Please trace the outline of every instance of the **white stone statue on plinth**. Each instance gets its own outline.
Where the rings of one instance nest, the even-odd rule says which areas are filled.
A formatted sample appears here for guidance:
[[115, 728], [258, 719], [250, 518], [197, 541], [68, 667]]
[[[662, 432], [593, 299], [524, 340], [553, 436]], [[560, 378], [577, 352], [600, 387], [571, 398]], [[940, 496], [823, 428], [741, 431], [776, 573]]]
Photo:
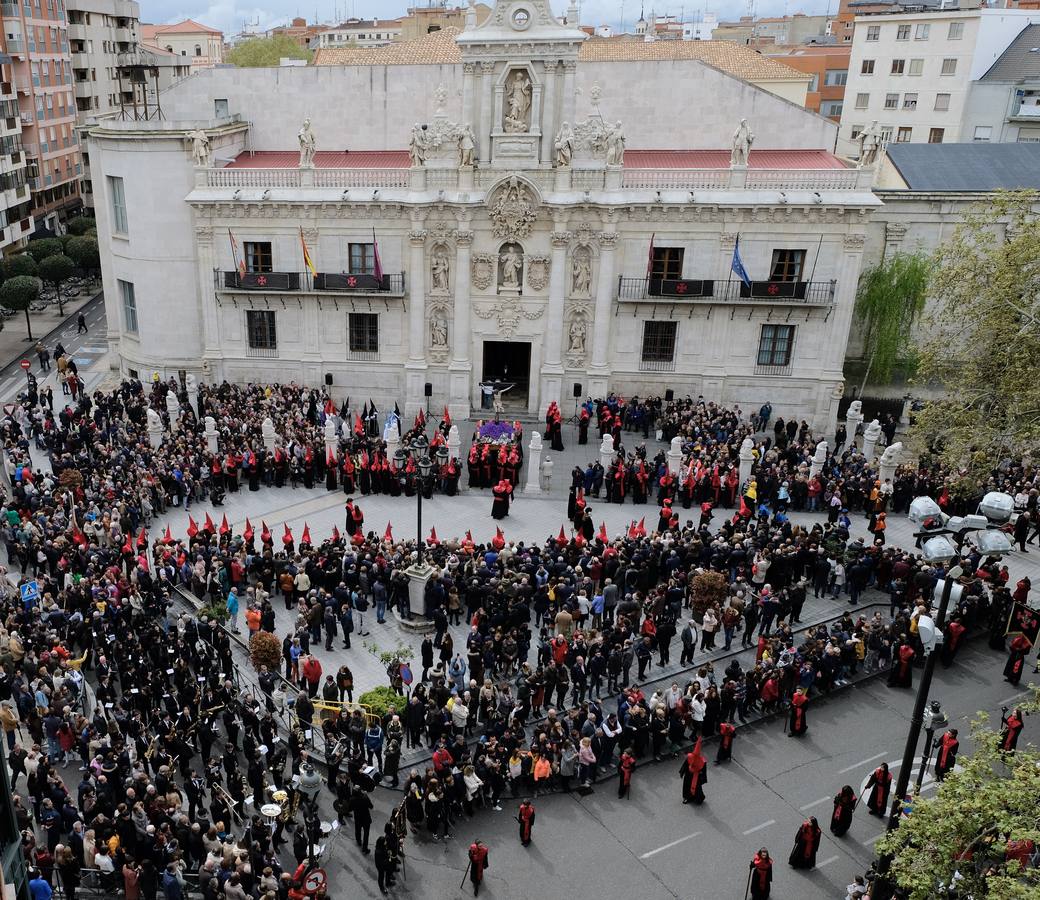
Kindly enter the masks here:
[[621, 122], [617, 121], [614, 126], [609, 128], [606, 138], [606, 162], [608, 166], [622, 166], [624, 162], [625, 140]]
[[608, 433], [603, 436], [599, 452], [600, 458], [600, 462], [605, 472], [608, 470], [615, 457], [615, 453], [613, 437]]
[[569, 168], [571, 164], [575, 138], [573, 129], [568, 121], [563, 122], [554, 142], [555, 157], [555, 161], [558, 168]]
[[810, 478], [818, 476], [821, 473], [826, 460], [828, 449], [828, 445], [826, 441], [820, 441], [816, 446], [814, 456], [812, 457], [810, 469]]
[[846, 439], [849, 446], [855, 445], [856, 435], [857, 431], [862, 423], [864, 418], [862, 411], [862, 402], [858, 400], [853, 400], [850, 404], [846, 413]]
[[165, 402], [169, 418], [171, 431], [176, 431], [180, 413], [180, 404], [175, 392], [173, 390], [169, 390], [166, 395]]
[[[271, 456], [275, 451], [277, 437], [272, 419], [267, 416], [263, 421], [261, 427], [262, 437], [266, 452]], [[207, 416], [207, 428], [211, 419]]]
[[335, 426], [331, 419], [327, 419], [324, 426], [324, 438], [326, 450], [326, 456], [330, 450], [334, 452], [338, 449], [338, 437]]
[[750, 437], [746, 437], [743, 441], [739, 451], [739, 488], [742, 492], [745, 485], [748, 481], [750, 477], [755, 459], [754, 448], [754, 442]]
[[192, 144], [193, 159], [195, 167], [200, 168], [208, 168], [211, 164], [211, 152], [210, 139], [207, 133], [201, 129], [197, 129], [187, 133], [187, 138], [191, 140]]
[[904, 444], [900, 442], [896, 442], [889, 445], [881, 455], [879, 463], [879, 471], [878, 478], [883, 483], [887, 480], [891, 481], [894, 480], [896, 470], [900, 462]]
[[[458, 426], [453, 424], [450, 429], [446, 441], [449, 455], [449, 459], [460, 459], [461, 437]], [[458, 490], [461, 492], [466, 490], [467, 479], [460, 478]]]
[[667, 458], [668, 472], [675, 477], [679, 474], [682, 460], [681, 438], [677, 436], [671, 440], [669, 449], [666, 454]]
[[216, 427], [215, 419], [211, 416], [206, 416], [204, 422], [204, 433], [207, 443], [207, 450], [210, 455], [216, 455], [218, 452], [218, 433]]
[[461, 128], [458, 139], [459, 143], [459, 163], [461, 167], [473, 167], [474, 163], [475, 149], [475, 137], [469, 123]]
[[157, 449], [161, 445], [163, 434], [163, 426], [161, 418], [157, 412], [149, 407], [146, 411], [147, 431], [150, 444], [153, 449]]
[[306, 118], [298, 134], [298, 138], [300, 150], [299, 165], [300, 168], [312, 168], [314, 165], [314, 161], [316, 150], [316, 141], [311, 128], [310, 118]]
[[875, 165], [880, 155], [884, 140], [877, 120], [873, 120], [870, 126], [859, 134], [856, 139], [859, 146], [859, 153], [858, 168], [867, 168]]
[[187, 373], [185, 379], [185, 386], [188, 402], [192, 410], [193, 414], [198, 415], [198, 393], [199, 391], [197, 377], [191, 373]]
[[550, 456], [546, 456], [541, 467], [541, 486], [543, 493], [550, 493], [553, 467], [553, 461]]
[[864, 437], [862, 450], [868, 464], [873, 461], [876, 445], [882, 433], [880, 422], [876, 418], [868, 424], [864, 430]]
[[533, 494], [540, 493], [542, 489], [540, 475], [540, 453], [544, 450], [540, 431], [532, 430], [529, 445], [527, 477], [524, 488], [524, 494]]
[[733, 136], [731, 156], [731, 167], [747, 167], [749, 159], [750, 150], [754, 140], [754, 135], [749, 126], [746, 118], [742, 118]]

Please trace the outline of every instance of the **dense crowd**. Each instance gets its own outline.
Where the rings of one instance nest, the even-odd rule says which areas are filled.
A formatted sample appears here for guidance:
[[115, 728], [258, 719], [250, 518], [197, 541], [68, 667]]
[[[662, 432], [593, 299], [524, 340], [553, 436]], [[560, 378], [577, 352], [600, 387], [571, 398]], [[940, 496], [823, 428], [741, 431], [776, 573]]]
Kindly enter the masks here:
[[[185, 540], [143, 530], [168, 505], [189, 504], [245, 483], [316, 483], [332, 473], [348, 493], [364, 491], [363, 481], [345, 482], [348, 460], [384, 452], [368, 416], [343, 429], [326, 470], [324, 423], [336, 416], [330, 398], [294, 387], [201, 388], [198, 412], [217, 421], [220, 457], [210, 456], [197, 412], [182, 402], [178, 430], [156, 450], [148, 443], [148, 409], [167, 410], [165, 393], [176, 386], [125, 384], [114, 392], [82, 397], [56, 414], [30, 403], [3, 418], [4, 443], [16, 465], [0, 531], [10, 567], [39, 583], [38, 600], [5, 589], [0, 647], [0, 720], [7, 734], [25, 854], [42, 881], [62, 884], [68, 897], [85, 877], [134, 897], [178, 899], [190, 873], [205, 898], [302, 898], [301, 868], [285, 867], [279, 849], [290, 827], [295, 861], [305, 866], [312, 834], [292, 823], [299, 776], [311, 758], [306, 731], [320, 731], [328, 791], [367, 854], [376, 779], [403, 789], [401, 814], [414, 833], [445, 839], [458, 819], [513, 797], [591, 786], [602, 773], [617, 771], [623, 789], [641, 761], [669, 756], [693, 740], [720, 736], [720, 748], [732, 752], [733, 724], [773, 712], [803, 705], [865, 670], [887, 670], [893, 687], [907, 687], [922, 650], [916, 627], [944, 570], [905, 550], [849, 538], [849, 512], [883, 516], [897, 495], [880, 489], [869, 462], [851, 448], [828, 458], [818, 479], [820, 499], [837, 514], [809, 528], [793, 524], [786, 510], [815, 508], [809, 466], [815, 447], [807, 428], [769, 430], [760, 409], [754, 426], [738, 412], [699, 402], [604, 402], [596, 418], [617, 431], [618, 468], [631, 469], [623, 434], [658, 427], [683, 438], [683, 479], [703, 514], [696, 526], [669, 511], [687, 488], [662, 481], [662, 461], [633, 452], [662, 506], [657, 529], [612, 537], [583, 531], [529, 545], [450, 538], [425, 550], [435, 571], [426, 588], [425, 610], [436, 630], [420, 644], [415, 681], [400, 658], [386, 672], [401, 701], [377, 717], [354, 707], [354, 677], [347, 665], [327, 674], [311, 651], [364, 633], [364, 615], [409, 614], [406, 570], [417, 548], [364, 530], [351, 515], [345, 535], [278, 546], [271, 535], [202, 528]], [[1028, 599], [1028, 580], [1011, 587], [1007, 567], [964, 546], [964, 591], [947, 624], [944, 663], [953, 664], [964, 633], [982, 627], [1001, 649], [1011, 603]], [[173, 609], [178, 584], [192, 591], [235, 630], [276, 632], [275, 602], [296, 613], [295, 625], [281, 636], [281, 673], [261, 668], [258, 695], [237, 690], [230, 675], [238, 664], [226, 631]], [[401, 829], [389, 822], [374, 847], [380, 889], [390, 888], [403, 851]], [[848, 598], [850, 610], [830, 624], [798, 628], [808, 593]], [[757, 441], [755, 475], [728, 495], [714, 480], [728, 480], [744, 437]], [[737, 642], [755, 649], [754, 664], [715, 670], [705, 655]], [[871, 586], [891, 598], [887, 613], [857, 614], [859, 596]], [[1010, 468], [994, 477], [1024, 486], [1025, 506], [1037, 507], [1031, 472]], [[270, 824], [255, 811], [278, 790], [286, 790], [285, 814]], [[262, 421], [269, 416], [284, 441], [282, 455], [264, 456]], [[401, 772], [402, 752], [422, 746], [433, 753], [428, 767]], [[675, 644], [684, 675], [655, 687], [654, 669], [669, 665]], [[903, 489], [939, 491], [943, 477], [922, 469]], [[72, 760], [81, 768], [79, 784], [67, 783], [60, 766]], [[53, 475], [29, 464], [39, 450], [48, 453]], [[316, 700], [347, 703], [339, 714], [321, 714]], [[464, 619], [469, 629], [457, 647], [449, 626]], [[715, 504], [735, 510], [710, 527]], [[283, 706], [292, 705], [291, 728], [283, 726]]]

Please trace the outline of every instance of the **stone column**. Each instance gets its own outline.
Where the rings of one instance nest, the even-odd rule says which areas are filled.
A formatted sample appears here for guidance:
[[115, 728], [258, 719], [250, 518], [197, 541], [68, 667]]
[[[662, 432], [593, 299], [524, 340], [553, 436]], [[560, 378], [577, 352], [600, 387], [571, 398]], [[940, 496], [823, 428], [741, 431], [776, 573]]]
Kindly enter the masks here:
[[671, 440], [669, 449], [666, 454], [668, 470], [671, 475], [675, 476], [679, 476], [682, 459], [681, 440], [677, 435]]
[[431, 576], [433, 571], [429, 565], [413, 565], [406, 569], [406, 573], [409, 579], [409, 609], [412, 615], [421, 617], [425, 617], [425, 587]]
[[470, 358], [471, 330], [471, 248], [474, 232], [461, 228], [455, 232], [456, 248], [456, 257], [454, 281], [455, 287], [452, 335], [452, 356], [449, 367], [449, 411], [453, 417], [464, 419], [469, 417], [471, 402], [471, 384], [472, 364]]
[[339, 448], [339, 441], [335, 426], [331, 418], [326, 420], [324, 428], [324, 437], [326, 460], [328, 459], [330, 453], [336, 454]]
[[739, 481], [738, 490], [743, 490], [745, 485], [750, 477], [754, 461], [754, 455], [752, 443], [750, 439], [746, 438], [739, 452], [739, 466], [738, 473]]
[[480, 88], [481, 92], [480, 109], [480, 124], [477, 133], [479, 137], [479, 160], [482, 165], [490, 162], [491, 154], [491, 140], [490, 135], [494, 125], [492, 121], [492, 101], [495, 64], [491, 62], [481, 62], [481, 68], [482, 82]]
[[387, 458], [393, 462], [400, 445], [400, 432], [398, 428], [391, 428], [386, 433], [386, 442], [387, 448], [386, 452]]
[[599, 240], [600, 254], [593, 325], [591, 364], [588, 373], [590, 382], [588, 392], [591, 397], [605, 397], [608, 391], [609, 371], [607, 364], [610, 336], [611, 308], [615, 286], [615, 249], [618, 237], [617, 232], [611, 230], [600, 233]]
[[907, 231], [907, 226], [899, 223], [886, 223], [885, 228], [885, 243], [883, 253], [883, 259], [887, 260], [901, 251], [903, 241]]
[[599, 450], [600, 462], [604, 469], [604, 476], [607, 477], [606, 474], [615, 457], [615, 450], [612, 436], [608, 433], [603, 436]]
[[554, 230], [551, 235], [552, 248], [548, 294], [548, 303], [546, 321], [545, 354], [541, 372], [542, 384], [540, 401], [543, 407], [554, 401], [560, 404], [562, 391], [562, 379], [564, 372], [562, 361], [562, 347], [564, 327], [564, 308], [566, 288], [566, 270], [567, 250], [571, 237], [570, 231]]
[[459, 459], [460, 465], [463, 469], [459, 479], [459, 492], [465, 492], [468, 488], [468, 479], [465, 475], [465, 464], [461, 459], [461, 438], [458, 426], [454, 423], [449, 430], [446, 442], [449, 454], [449, 460], [453, 458]]
[[828, 450], [828, 445], [826, 441], [821, 441], [816, 445], [816, 449], [811, 461], [810, 470], [809, 474], [811, 478], [820, 474], [826, 461], [826, 457]]
[[408, 327], [408, 359], [405, 365], [406, 375], [406, 401], [405, 416], [414, 415], [424, 404], [423, 388], [426, 365], [424, 348], [426, 328], [425, 315], [425, 271], [426, 267], [425, 250], [426, 230], [422, 228], [423, 221], [419, 216], [412, 219], [412, 228], [409, 233], [410, 251]]
[[207, 450], [210, 455], [216, 455], [218, 452], [218, 434], [215, 423], [215, 419], [211, 416], [206, 416], [204, 422], [204, 433], [207, 443]]
[[855, 412], [850, 409], [846, 414], [846, 445], [850, 447], [856, 445], [856, 433], [864, 418], [862, 412]]
[[266, 453], [270, 456], [275, 453], [277, 436], [271, 417], [266, 417], [263, 421], [261, 427], [263, 441]]
[[558, 61], [554, 60], [543, 60], [545, 79], [545, 89], [542, 95], [542, 132], [540, 156], [541, 163], [546, 166], [551, 165], [553, 148], [556, 131], [556, 94]]
[[575, 126], [575, 107], [576, 101], [575, 88], [576, 60], [564, 60], [563, 65], [563, 104], [562, 121], [566, 121]]
[[180, 404], [178, 398], [173, 390], [169, 390], [166, 395], [165, 401], [169, 418], [171, 433], [177, 430], [180, 413]]
[[150, 418], [147, 427], [149, 442], [152, 449], [158, 449], [161, 445], [163, 438], [163, 428], [161, 419], [157, 418]]
[[551, 482], [554, 463], [550, 456], [546, 456], [541, 465], [541, 484], [543, 493], [549, 493], [551, 489]]
[[[201, 225], [196, 227], [195, 232], [199, 269], [199, 320], [202, 325], [202, 350], [204, 358], [214, 360], [220, 357], [220, 344], [218, 316], [214, 287], [215, 270], [218, 264], [214, 249], [213, 228]], [[215, 274], [223, 285], [223, 276], [222, 272]], [[114, 332], [110, 328], [109, 332], [110, 338]], [[244, 316], [244, 311], [238, 314]], [[118, 352], [114, 356], [118, 358]]]
[[874, 419], [868, 424], [864, 430], [863, 444], [862, 451], [868, 465], [872, 463], [874, 458], [877, 442], [881, 434], [881, 428], [878, 419]]
[[194, 374], [189, 372], [186, 376], [185, 383], [185, 387], [189, 406], [196, 417], [200, 414], [198, 401], [199, 391], [197, 378]]
[[528, 449], [529, 451], [527, 458], [527, 476], [524, 490], [524, 494], [536, 494], [541, 492], [540, 471], [540, 454], [543, 449], [542, 439], [539, 431], [533, 429]]
[[476, 63], [463, 63], [462, 111], [461, 124], [471, 124], [473, 121], [474, 111], [473, 104], [475, 73]]
[[[837, 405], [841, 398], [835, 386], [842, 381], [844, 362], [846, 356], [863, 254], [864, 234], [846, 234], [842, 240], [840, 261], [834, 292], [830, 334], [837, 337], [825, 343], [821, 357], [821, 373], [816, 389], [819, 395], [824, 394], [823, 403], [826, 412], [811, 424], [818, 431], [826, 428], [832, 421], [837, 421]], [[835, 244], [824, 240], [823, 251], [837, 250]], [[852, 444], [853, 434], [849, 428], [848, 440]]]

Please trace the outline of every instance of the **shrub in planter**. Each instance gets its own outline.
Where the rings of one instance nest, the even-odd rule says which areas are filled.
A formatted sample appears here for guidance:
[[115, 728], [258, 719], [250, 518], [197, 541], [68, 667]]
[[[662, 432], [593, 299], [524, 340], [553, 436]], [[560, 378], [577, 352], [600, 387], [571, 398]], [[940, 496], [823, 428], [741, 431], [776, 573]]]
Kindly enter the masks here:
[[404, 698], [387, 686], [380, 686], [361, 694], [358, 698], [358, 703], [368, 708], [369, 712], [382, 718], [387, 713], [390, 706], [394, 706], [399, 713], [402, 709], [404, 704]]
[[260, 630], [249, 640], [249, 647], [250, 659], [255, 669], [260, 672], [262, 666], [267, 666], [269, 671], [278, 672], [282, 657], [282, 651], [281, 642], [274, 634]]
[[222, 623], [227, 620], [228, 614], [225, 603], [215, 603], [215, 604], [203, 606], [198, 612], [198, 618], [205, 616], [210, 620]]

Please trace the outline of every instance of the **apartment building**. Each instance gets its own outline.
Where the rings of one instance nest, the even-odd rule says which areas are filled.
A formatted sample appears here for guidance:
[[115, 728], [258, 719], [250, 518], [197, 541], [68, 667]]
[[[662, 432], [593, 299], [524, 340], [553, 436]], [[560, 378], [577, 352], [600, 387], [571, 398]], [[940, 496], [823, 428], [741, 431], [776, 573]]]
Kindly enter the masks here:
[[1025, 27], [993, 65], [972, 86], [966, 106], [963, 140], [977, 142], [1010, 143], [1040, 143], [1040, 24], [1032, 24]]
[[27, 177], [32, 196], [32, 210], [37, 224], [55, 230], [80, 204], [78, 181], [81, 169], [78, 138], [75, 130], [76, 118], [70, 49], [64, 0], [22, 0], [0, 3], [0, 13], [3, 19], [4, 48], [11, 60], [22, 131], [21, 140], [27, 163]]
[[973, 133], [968, 133], [966, 113], [973, 82], [983, 77], [1026, 26], [1040, 21], [1040, 11], [980, 8], [934, 9], [920, 11], [856, 16], [839, 136], [840, 148], [854, 153], [854, 137], [876, 120], [887, 143], [945, 143], [973, 140]]
[[762, 54], [794, 69], [812, 76], [805, 98], [806, 108], [839, 122], [842, 116], [851, 50], [850, 45], [832, 44], [828, 45], [804, 45], [791, 47], [763, 48]]
[[711, 35], [713, 40], [726, 40], [750, 46], [761, 46], [773, 44], [803, 44], [822, 39], [828, 34], [828, 16], [797, 13], [789, 16], [775, 17], [763, 17], [743, 16], [736, 22], [719, 22]]
[[66, 0], [68, 14], [73, 78], [77, 115], [80, 124], [117, 112], [121, 103], [118, 68], [133, 58], [139, 47], [139, 4], [134, 0]]
[[22, 125], [13, 73], [14, 65], [12, 57], [0, 54], [0, 252], [7, 253], [10, 248], [23, 245], [34, 229], [34, 222], [29, 188], [27, 182], [27, 159], [22, 143]]
[[399, 40], [402, 32], [401, 20], [351, 19], [337, 25], [327, 27], [316, 35], [311, 42], [311, 47], [317, 49], [344, 47], [372, 47], [383, 46]]

